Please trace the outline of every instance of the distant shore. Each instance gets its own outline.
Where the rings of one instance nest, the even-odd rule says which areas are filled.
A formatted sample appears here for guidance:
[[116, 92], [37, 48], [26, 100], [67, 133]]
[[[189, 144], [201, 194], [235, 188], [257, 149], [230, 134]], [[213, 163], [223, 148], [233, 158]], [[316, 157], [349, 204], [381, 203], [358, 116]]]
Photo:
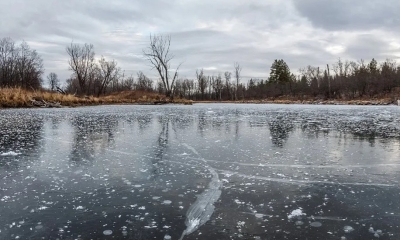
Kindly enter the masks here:
[[272, 100], [268, 99], [258, 100], [248, 100], [228, 101], [195, 101], [192, 103], [233, 103], [256, 104], [299, 104], [322, 105], [398, 105], [397, 101], [395, 100], [383, 98], [384, 99], [375, 99], [367, 100], [363, 99], [357, 100], [300, 100], [286, 99]]
[[278, 99], [247, 100], [227, 101], [215, 101], [209, 100], [201, 101], [196, 101], [184, 99], [175, 99], [171, 100], [163, 95], [154, 92], [134, 91], [125, 91], [104, 96], [97, 97], [89, 96], [77, 96], [70, 94], [61, 94], [56, 92], [52, 92], [44, 90], [30, 91], [19, 88], [4, 88], [0, 90], [0, 108], [32, 108], [36, 107], [47, 108], [76, 107], [83, 106], [106, 105], [116, 104], [147, 105], [180, 104], [190, 105], [198, 103], [223, 103], [258, 104], [299, 104], [322, 105], [398, 105], [398, 99], [389, 98], [357, 99], [348, 100], [336, 99], [327, 100], [319, 99], [310, 99], [304, 100], [282, 97]]

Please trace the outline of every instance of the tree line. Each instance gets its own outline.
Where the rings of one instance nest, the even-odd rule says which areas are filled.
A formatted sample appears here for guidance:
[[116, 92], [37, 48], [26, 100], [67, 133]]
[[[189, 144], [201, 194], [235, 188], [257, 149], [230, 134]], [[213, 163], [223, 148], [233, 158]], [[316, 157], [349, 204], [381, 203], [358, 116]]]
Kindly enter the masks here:
[[271, 65], [269, 78], [265, 79], [250, 79], [246, 84], [240, 81], [240, 75], [241, 67], [235, 62], [233, 75], [230, 71], [220, 74], [206, 76], [202, 69], [196, 71], [196, 79], [178, 79], [174, 91], [175, 95], [196, 100], [240, 100], [277, 98], [282, 96], [298, 99], [308, 99], [312, 98], [321, 99], [346, 99], [382, 97], [400, 93], [400, 68], [395, 61], [388, 59], [380, 63], [373, 59], [368, 63], [363, 60], [357, 61], [344, 61], [340, 59], [332, 65], [327, 64], [325, 68], [310, 65], [299, 70], [297, 75], [291, 72], [286, 62], [282, 59], [277, 59]]
[[[265, 79], [251, 79], [245, 83], [241, 75], [242, 67], [237, 61], [233, 65], [231, 71], [210, 75], [205, 74], [204, 69], [196, 69], [195, 79], [179, 78], [179, 69], [182, 63], [172, 68], [171, 61], [174, 57], [170, 49], [171, 43], [171, 36], [154, 35], [150, 37], [149, 46], [143, 50], [143, 56], [150, 64], [159, 77], [156, 81], [146, 76], [143, 72], [139, 71], [136, 76], [126, 76], [115, 59], [106, 59], [103, 55], [96, 60], [93, 45], [72, 43], [66, 47], [66, 53], [69, 57], [68, 62], [71, 77], [67, 79], [62, 91], [75, 94], [100, 96], [114, 92], [129, 90], [154, 91], [164, 94], [168, 97], [178, 97], [196, 100], [240, 100], [274, 98], [283, 96], [301, 99], [307, 98], [330, 99], [350, 99], [362, 97], [378, 97], [398, 92], [400, 87], [400, 68], [395, 61], [388, 59], [380, 63], [373, 59], [369, 62], [363, 60], [355, 61], [344, 61], [340, 59], [331, 65], [327, 64], [324, 68], [309, 65], [293, 73], [283, 59], [277, 59], [271, 64], [269, 77]], [[29, 89], [40, 89], [44, 81], [42, 77], [44, 72], [43, 61], [39, 54], [24, 42], [18, 45], [10, 38], [2, 38], [0, 42], [0, 87], [21, 87]], [[57, 74], [52, 72], [47, 77], [47, 82], [50, 90], [61, 89]]]
[[27, 43], [23, 41], [22, 43], [18, 45], [10, 38], [4, 38], [0, 40], [0, 87], [22, 87], [28, 89], [36, 89], [41, 87], [42, 81], [42, 75], [44, 72], [43, 61], [39, 54], [35, 50], [31, 49]]

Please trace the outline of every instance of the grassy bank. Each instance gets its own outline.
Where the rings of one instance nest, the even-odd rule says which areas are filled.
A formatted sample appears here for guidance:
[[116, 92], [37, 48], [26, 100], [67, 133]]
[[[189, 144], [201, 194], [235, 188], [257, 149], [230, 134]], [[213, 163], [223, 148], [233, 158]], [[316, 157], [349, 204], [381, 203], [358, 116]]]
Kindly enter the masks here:
[[274, 99], [250, 100], [226, 101], [194, 101], [183, 99], [174, 99], [173, 101], [169, 101], [165, 96], [154, 92], [136, 91], [125, 91], [99, 97], [88, 96], [80, 97], [69, 94], [61, 94], [44, 90], [30, 91], [19, 88], [0, 88], [0, 108], [24, 108], [35, 107], [35, 102], [43, 103], [47, 103], [52, 106], [70, 107], [109, 104], [159, 104], [172, 103], [183, 104], [202, 103], [232, 103], [281, 104], [319, 104], [342, 105], [382, 105], [397, 104], [397, 98], [386, 96], [371, 99], [365, 98], [346, 100], [333, 100], [311, 99], [313, 98], [299, 100], [293, 97], [282, 97]]
[[163, 95], [157, 93], [140, 91], [127, 91], [116, 93], [110, 95], [98, 97], [88, 96], [80, 97], [69, 94], [61, 94], [44, 90], [30, 91], [20, 88], [0, 88], [0, 108], [17, 108], [34, 107], [36, 103], [49, 103], [48, 105], [59, 105], [63, 107], [69, 107], [106, 104], [144, 104], [167, 103], [178, 103], [180, 104], [191, 103], [184, 99], [175, 99], [174, 101], [170, 101]]

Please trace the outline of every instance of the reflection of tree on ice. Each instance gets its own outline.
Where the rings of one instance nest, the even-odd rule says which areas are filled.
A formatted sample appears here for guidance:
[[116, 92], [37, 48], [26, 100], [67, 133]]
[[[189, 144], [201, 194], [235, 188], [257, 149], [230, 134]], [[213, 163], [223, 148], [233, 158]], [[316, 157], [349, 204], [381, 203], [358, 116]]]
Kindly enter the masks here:
[[[181, 240], [187, 235], [191, 234], [208, 221], [213, 213], [215, 208], [214, 203], [220, 198], [221, 192], [222, 183], [219, 178], [218, 174], [215, 169], [207, 165], [204, 167], [207, 168], [212, 175], [211, 181], [209, 184], [207, 189], [197, 197], [197, 199], [189, 208], [186, 214], [185, 224], [187, 227], [183, 232], [180, 239]], [[201, 158], [198, 152], [192, 147], [186, 144], [182, 144], [190, 150], [200, 158]], [[203, 160], [204, 164], [207, 162]]]
[[167, 118], [159, 117], [158, 121], [161, 125], [161, 130], [160, 132], [157, 140], [157, 144], [155, 150], [155, 157], [151, 160], [153, 168], [152, 172], [152, 176], [155, 180], [159, 175], [161, 166], [160, 165], [164, 157], [165, 152], [168, 147], [169, 133], [169, 119]]

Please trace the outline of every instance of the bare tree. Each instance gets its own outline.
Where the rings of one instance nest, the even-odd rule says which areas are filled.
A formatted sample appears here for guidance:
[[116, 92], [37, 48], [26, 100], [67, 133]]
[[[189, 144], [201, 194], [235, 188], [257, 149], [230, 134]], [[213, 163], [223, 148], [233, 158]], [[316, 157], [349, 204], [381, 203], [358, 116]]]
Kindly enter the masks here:
[[305, 68], [303, 68], [299, 70], [301, 74], [307, 78], [308, 85], [311, 85], [311, 83], [314, 79], [315, 80], [319, 81], [320, 78], [322, 78], [321, 72], [319, 67], [316, 67], [309, 65]]
[[23, 41], [19, 46], [15, 46], [14, 41], [10, 38], [4, 38], [0, 40], [0, 86], [15, 87], [17, 86], [25, 88], [31, 88], [36, 89], [41, 87], [42, 81], [41, 77], [44, 71], [43, 62], [40, 56], [36, 51], [31, 49], [27, 43]]
[[203, 99], [204, 101], [204, 96], [207, 86], [207, 79], [204, 73], [203, 69], [199, 70], [196, 70], [196, 74], [198, 85], [198, 89], [201, 94], [202, 101]]
[[134, 86], [134, 78], [132, 75], [130, 76], [129, 77], [125, 79], [121, 78], [122, 79], [121, 84], [121, 90], [132, 90]]
[[10, 86], [14, 85], [13, 82], [14, 76], [16, 72], [16, 68], [15, 66], [17, 62], [17, 52], [14, 41], [10, 38], [4, 38], [0, 40], [0, 86]]
[[174, 73], [172, 77], [170, 75], [171, 67], [170, 63], [174, 56], [170, 52], [171, 36], [165, 36], [159, 35], [151, 36], [150, 34], [150, 46], [142, 51], [145, 57], [150, 63], [152, 67], [156, 69], [162, 82], [165, 93], [167, 97], [172, 97], [173, 89], [175, 85], [175, 81], [178, 75], [178, 71], [181, 64], [179, 64]]
[[119, 78], [120, 72], [120, 68], [117, 67], [117, 63], [115, 60], [109, 61], [108, 61], [102, 56], [100, 60], [99, 61], [99, 76], [100, 84], [98, 92], [98, 96], [104, 92], [106, 88], [111, 82], [117, 78]]
[[234, 71], [236, 82], [236, 87], [235, 96], [235, 100], [238, 100], [238, 93], [240, 77], [241, 71], [242, 69], [238, 62], [236, 62], [234, 63], [234, 67], [235, 73]]
[[225, 79], [225, 87], [227, 92], [228, 98], [229, 99], [231, 99], [231, 81], [230, 83], [231, 76], [231, 72], [228, 72], [228, 71], [224, 73]]
[[185, 79], [183, 85], [184, 83], [185, 88], [186, 88], [188, 93], [188, 97], [189, 99], [191, 98], [191, 94], [194, 89], [194, 81], [192, 79], [188, 80], [190, 79]]
[[137, 74], [137, 81], [135, 89], [137, 90], [148, 91], [152, 91], [153, 89], [153, 81], [144, 74], [143, 72], [139, 71]]
[[95, 54], [94, 52], [94, 48], [92, 44], [86, 44], [82, 45], [71, 43], [72, 44], [65, 49], [70, 57], [68, 61], [70, 69], [74, 74], [78, 81], [80, 89], [83, 93], [86, 93], [86, 89], [90, 74], [94, 69], [95, 65], [94, 58]]
[[219, 75], [217, 76], [214, 83], [215, 87], [216, 95], [219, 101], [220, 100], [221, 102], [222, 98], [222, 95], [223, 83], [221, 74], [217, 74]]
[[31, 88], [36, 89], [41, 87], [42, 81], [41, 76], [44, 72], [43, 61], [40, 56], [36, 51], [31, 49], [27, 43], [23, 41], [17, 49], [18, 51], [16, 68], [18, 73], [16, 81], [19, 86], [26, 88]]
[[56, 73], [51, 72], [47, 77], [48, 83], [51, 91], [55, 91], [59, 85], [60, 83], [58, 77]]

